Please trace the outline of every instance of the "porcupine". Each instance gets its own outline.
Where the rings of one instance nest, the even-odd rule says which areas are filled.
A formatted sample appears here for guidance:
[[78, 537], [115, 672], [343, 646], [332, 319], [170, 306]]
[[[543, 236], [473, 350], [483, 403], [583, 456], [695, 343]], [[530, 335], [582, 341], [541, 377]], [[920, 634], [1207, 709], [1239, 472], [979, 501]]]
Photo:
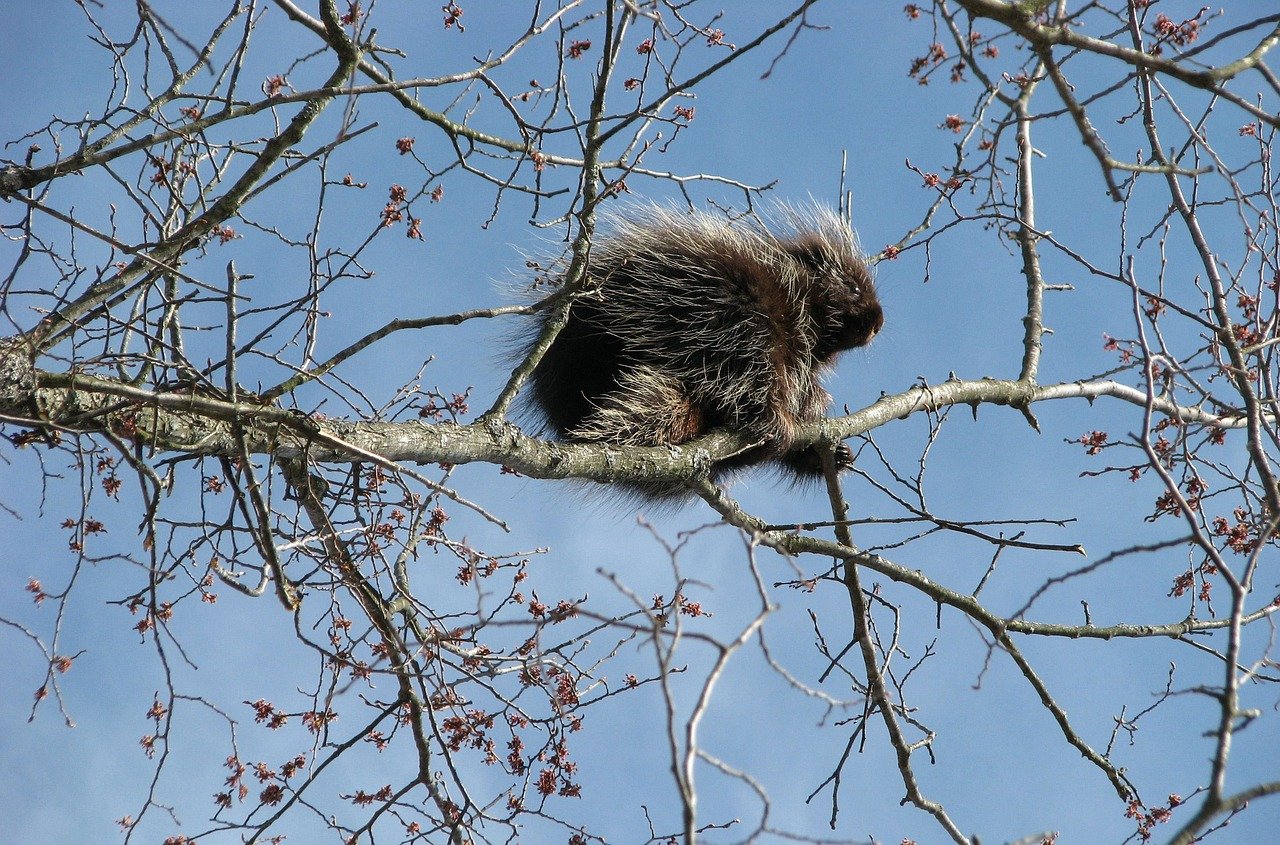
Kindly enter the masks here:
[[[832, 398], [819, 383], [839, 352], [868, 344], [883, 325], [883, 314], [870, 271], [857, 250], [853, 233], [839, 215], [821, 206], [781, 209], [782, 230], [775, 234], [757, 223], [656, 205], [629, 205], [603, 216], [601, 229], [590, 247], [585, 293], [572, 303], [566, 324], [531, 375], [531, 402], [557, 437], [570, 442], [646, 446], [683, 444], [720, 426], [743, 434], [759, 445], [716, 465], [716, 470], [773, 462], [798, 479], [822, 474], [816, 448], [794, 449], [798, 428], [823, 418]], [[673, 486], [629, 484], [628, 488], [647, 498], [677, 498], [688, 492]], [[841, 443], [836, 462], [847, 466], [852, 456]]]

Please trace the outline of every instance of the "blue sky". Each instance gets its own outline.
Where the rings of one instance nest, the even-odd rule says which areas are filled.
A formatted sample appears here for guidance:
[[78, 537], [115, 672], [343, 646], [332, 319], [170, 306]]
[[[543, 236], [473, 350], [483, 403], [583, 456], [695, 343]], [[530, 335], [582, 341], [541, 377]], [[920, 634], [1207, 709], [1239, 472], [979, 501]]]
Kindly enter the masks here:
[[[61, 652], [81, 655], [61, 682], [74, 730], [48, 701], [27, 721], [46, 663], [22, 632], [3, 626], [0, 760], [12, 771], [0, 800], [0, 825], [15, 842], [116, 841], [115, 819], [138, 812], [153, 772], [138, 746], [153, 695], [166, 684], [155, 644], [140, 637], [118, 600], [142, 580], [121, 554], [138, 554], [136, 496], [97, 505], [110, 530], [93, 548], [103, 562], [76, 564], [59, 523], [77, 513], [79, 484], [61, 455], [48, 468], [64, 477], [40, 499], [38, 453], [8, 450], [0, 470], [0, 499], [22, 518], [0, 514], [0, 615], [47, 637], [60, 626]], [[909, 22], [898, 4], [825, 4], [768, 79], [760, 79], [778, 50], [766, 48], [695, 91], [696, 120], [647, 165], [683, 174], [715, 173], [756, 185], [775, 181], [775, 198], [834, 202], [843, 152], [858, 236], [869, 253], [898, 240], [919, 221], [932, 197], [905, 163], [940, 172], [953, 160], [956, 136], [940, 126], [950, 113], [971, 119], [976, 86], [949, 86], [944, 73], [922, 88], [906, 72], [932, 39], [926, 22]], [[1063, 843], [1121, 841], [1133, 830], [1105, 779], [1066, 744], [1022, 677], [998, 655], [984, 673], [985, 641], [966, 620], [880, 578], [867, 578], [902, 608], [903, 649], [914, 658], [932, 650], [907, 695], [936, 734], [937, 763], [915, 762], [926, 795], [943, 802], [964, 830], [992, 843], [1057, 829]], [[937, 515], [955, 519], [1051, 517], [1076, 520], [1064, 528], [1032, 528], [1040, 542], [1084, 544], [1089, 558], [1007, 550], [982, 595], [993, 611], [1011, 613], [1046, 579], [1121, 547], [1170, 537], [1177, 527], [1142, 522], [1159, 490], [1151, 483], [1079, 476], [1100, 463], [1064, 440], [1090, 430], [1137, 431], [1138, 408], [1071, 401], [1038, 406], [1039, 434], [1007, 407], [955, 408], [930, 456], [926, 490]], [[320, 668], [277, 603], [221, 589], [216, 606], [195, 605], [173, 624], [182, 648], [162, 640], [164, 663], [180, 691], [202, 691], [219, 709], [187, 701], [175, 715], [175, 743], [159, 795], [182, 825], [152, 809], [135, 842], [205, 830], [230, 746], [246, 760], [282, 761], [305, 749], [306, 736], [274, 734], [253, 723], [246, 699], [288, 700], [319, 684]], [[887, 326], [871, 348], [847, 354], [828, 384], [837, 404], [856, 409], [923, 380], [1017, 377], [1025, 291], [1015, 247], [972, 223], [933, 242], [928, 259], [920, 248], [875, 268]], [[923, 812], [898, 806], [903, 790], [879, 726], [845, 768], [837, 830], [828, 830], [830, 790], [804, 803], [832, 769], [851, 731], [816, 700], [796, 694], [749, 649], [732, 661], [703, 727], [707, 750], [758, 777], [771, 794], [771, 826], [845, 840], [942, 842], [941, 832]], [[423, 209], [425, 241], [382, 237], [362, 258], [375, 275], [328, 292], [319, 358], [388, 320], [508, 303], [518, 298], [526, 254], [546, 253], [564, 232], [531, 227], [532, 203], [508, 193], [492, 226], [493, 188], [454, 171], [443, 178], [444, 202]], [[457, 489], [510, 521], [510, 536], [456, 508], [451, 529], [495, 555], [547, 547], [532, 566], [543, 600], [587, 596], [599, 611], [629, 607], [602, 570], [641, 596], [673, 593], [670, 560], [629, 505], [600, 501], [591, 486], [512, 478], [482, 464], [458, 469]], [[585, 797], [565, 811], [613, 842], [644, 841], [640, 794], [662, 832], [677, 827], [656, 693], [651, 687], [589, 709], [578, 752]], [[109, 80], [76, 3], [21, 0], [0, 32], [0, 140], [8, 142], [58, 116], [99, 108]], [[1211, 658], [1167, 642], [1018, 641], [1088, 742], [1105, 747], [1122, 706], [1130, 716], [1151, 704], [1176, 660], [1179, 686], [1218, 678]], [[486, 321], [410, 334], [352, 359], [339, 374], [382, 403], [429, 359], [422, 381], [447, 393], [472, 388], [472, 413], [485, 408], [502, 384], [509, 325]], [[1063, 120], [1037, 127], [1039, 225], [1113, 271], [1122, 209], [1107, 199], [1096, 163]], [[1083, 378], [1115, 365], [1102, 334], [1132, 335], [1128, 292], [1045, 249], [1046, 279], [1075, 289], [1048, 294], [1042, 382]], [[370, 188], [333, 196], [324, 230], [334, 244], [354, 244], [375, 226], [389, 184], [421, 185], [422, 169], [389, 151], [396, 137], [414, 136], [424, 161], [447, 161], [441, 136], [386, 103], [362, 99], [357, 124], [380, 123], [348, 146], [339, 162]], [[1215, 710], [1204, 696], [1181, 695], [1144, 719], [1133, 746], [1122, 733], [1115, 753], [1153, 806], [1203, 780]], [[1085, 598], [1096, 621], [1174, 622], [1188, 605], [1162, 594], [1188, 557], [1178, 550], [1128, 560], [1042, 598], [1033, 618], [1077, 623]], [[443, 31], [435, 4], [377, 3], [379, 43], [406, 49], [414, 75], [459, 71], [525, 21], [512, 4], [466, 4], [466, 32]], [[228, 257], [254, 277], [245, 290], [272, 300], [306, 288], [306, 262], [253, 232], [253, 222], [305, 234], [315, 176], [270, 190], [245, 208], [244, 238], [189, 265], [195, 276], [219, 281]], [[714, 617], [694, 624], [722, 637], [738, 630], [758, 609], [742, 542], [722, 526], [697, 534], [678, 561]], [[848, 600], [829, 584], [812, 594], [778, 588], [765, 630], [773, 655], [810, 685], [822, 671], [810, 611], [833, 643], [849, 635]], [[956, 589], [973, 590], [992, 559], [990, 546], [949, 536], [928, 538], [885, 555]], [[823, 518], [821, 497], [755, 473], [732, 487], [747, 508], [777, 523]], [[761, 812], [747, 788], [703, 766], [700, 810], [707, 822], [743, 821], [706, 841], [738, 842]], [[315, 42], [268, 7], [244, 77], [263, 80]], [[1274, 778], [1275, 725], [1265, 717], [1235, 744], [1232, 785]], [[407, 757], [358, 751], [320, 789], [375, 788], [405, 775]], [[116, 197], [111, 181], [92, 175], [59, 183], [51, 201], [102, 226]], [[875, 432], [886, 455], [909, 474], [929, 433], [919, 415]], [[470, 599], [452, 580], [452, 558], [427, 556], [420, 578], [442, 606]], [[1264, 841], [1278, 816], [1266, 800], [1237, 819], [1220, 842]], [[663, 538], [715, 520], [706, 507], [645, 514]], [[731, 40], [773, 14], [774, 3], [737, 4], [721, 24]], [[162, 9], [172, 23], [204, 33], [225, 3]], [[35, 576], [50, 589], [76, 587], [59, 622], [23, 588]], [[686, 708], [710, 653], [689, 641], [680, 659], [690, 667], [675, 689]], [[847, 493], [855, 513], [890, 515], [895, 509], [866, 483], [850, 480]], [[625, 647], [607, 675], [652, 673], [651, 651], [639, 641]], [[546, 70], [554, 54], [543, 48], [497, 75], [505, 86]], [[1106, 102], [1098, 107], [1119, 156], [1141, 143], [1136, 125], [1116, 125]], [[321, 841], [323, 825], [303, 814], [282, 831], [294, 842]], [[760, 551], [758, 565], [768, 583], [793, 578], [792, 564]], [[677, 196], [669, 183], [629, 178], [633, 194], [662, 201]], [[199, 480], [187, 479], [165, 506], [194, 515]], [[1155, 184], [1133, 207], [1151, 227], [1162, 201]], [[901, 538], [903, 529], [872, 525], [857, 535], [868, 546]], [[1238, 250], [1230, 214], [1210, 218], [1227, 250]], [[700, 184], [695, 197], [740, 204], [741, 196]], [[501, 784], [496, 772], [465, 760], [478, 784]], [[336, 399], [302, 391], [327, 414], [345, 413]], [[111, 10], [101, 13], [118, 40], [128, 31]], [[1275, 694], [1249, 699], [1273, 720]], [[821, 688], [838, 699], [852, 696], [836, 678]], [[83, 264], [104, 260], [96, 245], [83, 243]], [[1106, 64], [1081, 62], [1083, 74], [1108, 72]], [[2, 243], [0, 265], [10, 266], [15, 246]], [[322, 121], [312, 134], [318, 143], [335, 125]], [[595, 60], [566, 69], [585, 79]], [[316, 69], [289, 76], [300, 90]], [[25, 140], [0, 155], [21, 159]], [[353, 706], [347, 732], [365, 716]], [[540, 220], [562, 209], [549, 199]], [[810, 575], [827, 563], [800, 561]], [[1059, 105], [1046, 88], [1041, 108]]]

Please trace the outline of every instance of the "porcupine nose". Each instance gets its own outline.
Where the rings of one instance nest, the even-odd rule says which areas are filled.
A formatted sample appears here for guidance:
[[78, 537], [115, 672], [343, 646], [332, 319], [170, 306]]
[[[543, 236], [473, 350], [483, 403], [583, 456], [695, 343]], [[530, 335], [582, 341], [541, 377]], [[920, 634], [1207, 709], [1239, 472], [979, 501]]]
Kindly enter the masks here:
[[864, 346], [870, 343], [883, 327], [884, 323], [884, 316], [881, 306], [877, 303], [873, 303], [864, 310], [845, 315], [841, 327], [839, 348], [846, 349]]
[[881, 307], [877, 304], [874, 307], [870, 315], [870, 323], [864, 345], [872, 340], [882, 330], [884, 323], [884, 315]]

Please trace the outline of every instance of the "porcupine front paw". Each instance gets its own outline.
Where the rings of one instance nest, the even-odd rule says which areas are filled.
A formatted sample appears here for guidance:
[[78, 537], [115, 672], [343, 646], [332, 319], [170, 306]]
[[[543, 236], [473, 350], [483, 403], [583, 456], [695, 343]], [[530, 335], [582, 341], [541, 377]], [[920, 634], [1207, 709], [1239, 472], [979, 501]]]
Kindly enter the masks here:
[[[806, 448], [789, 453], [782, 459], [783, 463], [794, 471], [797, 475], [812, 477], [821, 476], [823, 471], [821, 457], [818, 446], [811, 446]], [[852, 451], [845, 443], [839, 443], [835, 450], [835, 463], [838, 471], [844, 471], [852, 468], [854, 464]]]

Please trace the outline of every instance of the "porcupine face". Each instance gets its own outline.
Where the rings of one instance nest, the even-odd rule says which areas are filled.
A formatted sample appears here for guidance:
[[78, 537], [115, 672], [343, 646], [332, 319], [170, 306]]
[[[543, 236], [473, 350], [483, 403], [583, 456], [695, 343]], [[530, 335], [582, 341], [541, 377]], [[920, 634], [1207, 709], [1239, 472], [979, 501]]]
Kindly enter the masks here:
[[883, 313], [869, 269], [853, 250], [851, 243], [836, 238], [826, 233], [809, 233], [781, 243], [783, 250], [796, 259], [803, 268], [800, 283], [816, 324], [818, 337], [815, 352], [819, 360], [826, 361], [838, 352], [868, 344], [883, 327]]

